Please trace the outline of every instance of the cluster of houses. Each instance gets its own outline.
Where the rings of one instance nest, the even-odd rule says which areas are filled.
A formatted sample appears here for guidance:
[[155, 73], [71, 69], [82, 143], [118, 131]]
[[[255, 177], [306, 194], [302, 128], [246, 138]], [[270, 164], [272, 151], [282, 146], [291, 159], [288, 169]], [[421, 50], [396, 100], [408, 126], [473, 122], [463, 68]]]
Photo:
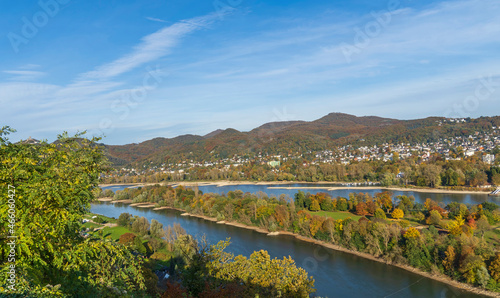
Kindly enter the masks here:
[[[494, 153], [500, 146], [500, 127], [493, 127], [490, 131], [476, 132], [472, 135], [447, 138], [441, 138], [435, 142], [410, 144], [406, 143], [391, 144], [387, 143], [381, 145], [361, 146], [347, 145], [316, 152], [290, 153], [286, 156], [267, 154], [260, 152], [253, 157], [244, 157], [236, 155], [232, 157], [209, 161], [198, 162], [191, 159], [176, 163], [163, 164], [158, 166], [153, 165], [149, 166], [144, 165], [142, 169], [128, 168], [122, 168], [119, 175], [138, 175], [155, 173], [178, 174], [183, 173], [189, 169], [202, 167], [207, 168], [233, 168], [250, 163], [266, 165], [277, 168], [290, 159], [299, 159], [308, 156], [307, 164], [334, 163], [349, 164], [354, 162], [378, 160], [388, 162], [397, 159], [405, 159], [416, 156], [420, 161], [425, 162], [433, 155], [437, 153], [447, 160], [461, 160], [476, 155], [488, 164], [499, 163]], [[443, 121], [465, 122], [465, 119], [447, 119]]]

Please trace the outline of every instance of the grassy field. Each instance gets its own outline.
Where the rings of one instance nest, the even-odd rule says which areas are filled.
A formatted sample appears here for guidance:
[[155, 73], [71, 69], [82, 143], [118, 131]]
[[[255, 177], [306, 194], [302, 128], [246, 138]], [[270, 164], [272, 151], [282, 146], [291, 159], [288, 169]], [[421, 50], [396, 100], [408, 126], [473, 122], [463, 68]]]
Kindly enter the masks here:
[[[484, 233], [484, 239], [489, 243], [493, 244], [496, 248], [500, 247], [500, 230], [499, 225], [494, 225], [496, 226], [492, 226], [492, 229]], [[481, 237], [479, 233], [474, 234], [478, 237]]]
[[116, 227], [106, 227], [102, 229], [103, 233], [104, 236], [106, 237], [110, 236], [113, 240], [117, 241], [122, 234], [129, 233], [133, 233], [128, 229], [124, 227], [118, 226]]
[[308, 211], [311, 215], [315, 215], [320, 216], [330, 217], [336, 220], [341, 219], [345, 219], [349, 217], [354, 220], [358, 220], [363, 216], [360, 216], [353, 214], [349, 212], [333, 211], [318, 211], [316, 212]]

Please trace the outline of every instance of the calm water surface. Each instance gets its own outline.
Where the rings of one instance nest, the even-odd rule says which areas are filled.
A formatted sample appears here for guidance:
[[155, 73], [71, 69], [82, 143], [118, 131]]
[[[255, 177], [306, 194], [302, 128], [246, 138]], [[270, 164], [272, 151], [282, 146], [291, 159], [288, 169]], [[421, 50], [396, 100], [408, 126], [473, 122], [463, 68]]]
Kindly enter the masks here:
[[[253, 184], [231, 185], [222, 186], [212, 185], [201, 185], [197, 187], [204, 193], [214, 193], [223, 194], [231, 191], [240, 190], [244, 192], [255, 193], [260, 191], [265, 193], [269, 196], [274, 196], [279, 197], [282, 193], [291, 198], [300, 190], [314, 194], [321, 192], [327, 193], [334, 198], [339, 196], [348, 198], [349, 193], [368, 193], [374, 195], [385, 190], [381, 189], [358, 189], [351, 187], [347, 187], [335, 190], [327, 190], [331, 187], [342, 187], [334, 184], [314, 184], [296, 183], [294, 184], [289, 184], [257, 185]], [[478, 204], [487, 201], [494, 202], [500, 204], [500, 196], [489, 196], [485, 194], [435, 193], [408, 191], [390, 191], [393, 197], [400, 195], [414, 196], [416, 202], [424, 203], [427, 197], [436, 201], [446, 204], [454, 201], [466, 204]], [[118, 185], [120, 186], [106, 187], [102, 189], [110, 188], [114, 191], [123, 189], [132, 185]], [[301, 189], [284, 189], [281, 187], [297, 187]]]

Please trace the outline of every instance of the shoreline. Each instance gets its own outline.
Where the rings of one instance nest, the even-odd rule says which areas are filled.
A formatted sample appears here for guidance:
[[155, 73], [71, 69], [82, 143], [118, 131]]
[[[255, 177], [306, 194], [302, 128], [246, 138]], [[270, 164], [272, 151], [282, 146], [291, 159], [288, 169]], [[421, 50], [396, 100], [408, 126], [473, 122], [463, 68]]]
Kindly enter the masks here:
[[[272, 232], [258, 227], [250, 226], [236, 222], [224, 221], [219, 221], [216, 219], [208, 216], [189, 213], [179, 208], [165, 206], [152, 209], [154, 210], [159, 210], [168, 209], [183, 212], [180, 216], [188, 216], [198, 218], [219, 224], [223, 224], [254, 231], [265, 234], [268, 236], [277, 236], [282, 235], [295, 237], [297, 239], [306, 242], [322, 246], [329, 249], [346, 253], [374, 261], [399, 268], [419, 275], [457, 288], [461, 290], [491, 297], [500, 297], [500, 293], [493, 292], [488, 290], [475, 287], [452, 279], [445, 275], [435, 275], [407, 265], [393, 263], [383, 259], [367, 253], [351, 250], [343, 247], [336, 244], [314, 239], [290, 232], [286, 231], [280, 231]], [[135, 207], [150, 208], [155, 206], [152, 204]]]
[[325, 181], [315, 182], [300, 182], [278, 181], [265, 182], [245, 181], [232, 181], [222, 180], [220, 181], [211, 181], [189, 182], [171, 182], [149, 183], [127, 183], [105, 184], [99, 184], [99, 187], [119, 186], [126, 185], [132, 185], [131, 188], [154, 185], [158, 184], [164, 186], [172, 185], [193, 186], [199, 186], [214, 185], [218, 187], [225, 186], [252, 185], [281, 185], [268, 188], [273, 189], [285, 189], [290, 190], [297, 189], [324, 189], [328, 191], [340, 190], [344, 190], [346, 189], [354, 191], [359, 190], [363, 190], [378, 189], [390, 191], [414, 192], [427, 193], [443, 193], [466, 194], [482, 194], [489, 195], [491, 191], [456, 190], [441, 189], [435, 188], [411, 188], [395, 187], [373, 186], [342, 186], [330, 187], [314, 186], [308, 187], [284, 186], [297, 183], [304, 184], [318, 185], [325, 184], [338, 184], [340, 185], [346, 182], [329, 182]]

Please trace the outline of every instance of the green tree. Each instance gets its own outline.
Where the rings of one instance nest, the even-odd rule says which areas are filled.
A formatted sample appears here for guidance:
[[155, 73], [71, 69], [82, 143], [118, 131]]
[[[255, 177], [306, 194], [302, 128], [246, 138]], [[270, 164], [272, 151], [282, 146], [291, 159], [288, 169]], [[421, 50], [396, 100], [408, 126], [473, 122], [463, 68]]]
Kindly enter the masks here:
[[159, 238], [161, 238], [165, 236], [163, 228], [163, 224], [159, 223], [157, 220], [153, 219], [151, 221], [150, 232], [151, 236]]
[[133, 217], [131, 214], [127, 213], [121, 213], [117, 221], [117, 224], [120, 226], [126, 227], [130, 226], [131, 221]]
[[[14, 130], [4, 126], [0, 131], [0, 213], [3, 217], [7, 215], [11, 206], [15, 211], [16, 258], [18, 293], [23, 296], [40, 291], [46, 284], [62, 286], [50, 291], [68, 295], [97, 296], [105, 297], [120, 295], [125, 291], [140, 293], [144, 287], [144, 279], [140, 272], [140, 262], [124, 246], [107, 241], [93, 238], [85, 239], [79, 234], [83, 216], [90, 208], [90, 202], [94, 199], [92, 191], [97, 185], [99, 177], [105, 166], [105, 160], [101, 148], [96, 144], [97, 138], [90, 140], [82, 138], [83, 133], [70, 138], [67, 134], [60, 135], [56, 142], [50, 144], [44, 141], [34, 145], [21, 142], [13, 144], [8, 141], [6, 135]], [[0, 234], [4, 243], [11, 229], [7, 220], [3, 219], [0, 222]], [[0, 248], [0, 261], [3, 269], [8, 265], [7, 255], [10, 248], [4, 244]], [[6, 286], [6, 274], [2, 274], [0, 281], [1, 286]], [[7, 194], [11, 194], [12, 204], [8, 204]]]
[[320, 211], [320, 206], [318, 202], [318, 200], [314, 199], [313, 198], [311, 205], [309, 206], [309, 210], [314, 211]]
[[386, 219], [386, 215], [384, 211], [380, 208], [377, 208], [374, 214], [374, 216], [375, 218]]
[[134, 220], [131, 227], [132, 231], [138, 233], [143, 236], [147, 234], [150, 226], [148, 220], [144, 217], [139, 217]]
[[429, 218], [427, 220], [427, 224], [432, 225], [436, 225], [434, 226], [441, 225], [442, 216], [441, 215], [437, 210], [432, 210], [431, 209]]

